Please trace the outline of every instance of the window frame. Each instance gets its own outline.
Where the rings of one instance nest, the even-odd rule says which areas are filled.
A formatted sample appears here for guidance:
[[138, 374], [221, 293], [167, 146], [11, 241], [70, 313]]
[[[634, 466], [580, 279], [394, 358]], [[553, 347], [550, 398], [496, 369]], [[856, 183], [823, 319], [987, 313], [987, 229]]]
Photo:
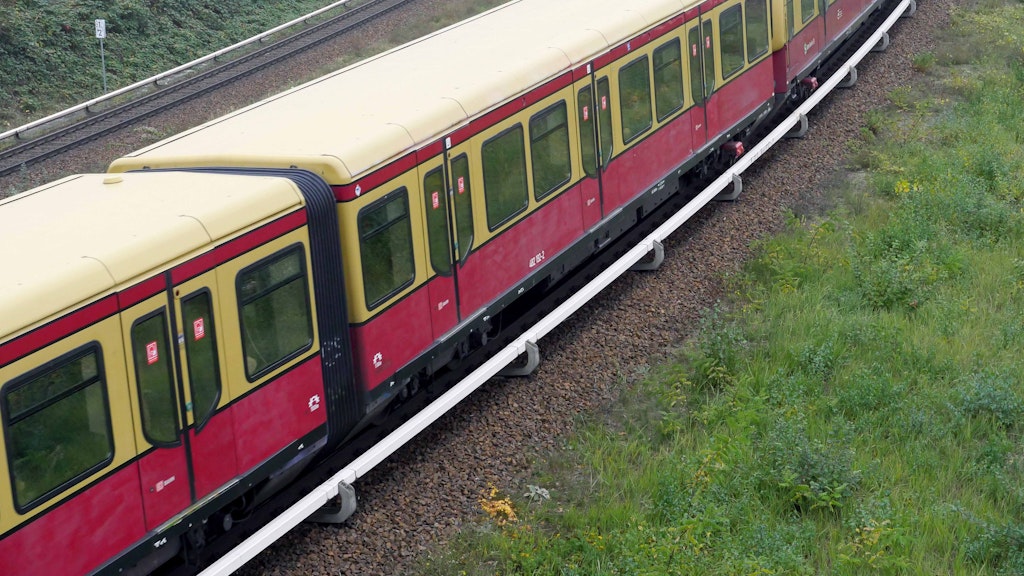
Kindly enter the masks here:
[[[427, 236], [427, 250], [431, 267], [435, 273], [441, 276], [451, 276], [453, 263], [452, 246], [451, 219], [449, 214], [447, 181], [444, 166], [440, 165], [425, 174], [422, 182], [425, 216], [425, 229]], [[444, 267], [440, 268], [436, 259], [435, 248], [439, 248], [440, 244], [434, 245], [443, 238], [445, 253]], [[435, 233], [442, 232], [441, 228], [435, 230], [438, 220], [432, 216], [435, 210], [440, 210], [443, 220], [443, 232], [440, 238], [435, 237]], [[427, 184], [428, 180], [436, 176], [440, 176], [440, 189], [436, 191], [429, 190]], [[435, 191], [438, 195], [438, 207], [434, 209], [432, 195]]]
[[[98, 341], [92, 340], [36, 367], [12, 379], [0, 386], [0, 418], [3, 431], [12, 503], [17, 514], [25, 514], [43, 504], [57, 495], [113, 463], [116, 450], [116, 439], [113, 432], [112, 414], [102, 346]], [[34, 415], [98, 384], [100, 389], [105, 416], [103, 423], [107, 441], [108, 452], [105, 458], [41, 493], [33, 499], [21, 504], [17, 496], [17, 480], [13, 463], [12, 429], [25, 417]], [[96, 361], [96, 377], [86, 382], [80, 382], [71, 388], [45, 400], [15, 416], [11, 414], [8, 399], [11, 393], [27, 386], [38, 378], [60, 369], [73, 362], [94, 353]]]
[[193, 426], [198, 434], [217, 412], [217, 408], [223, 395], [224, 386], [221, 376], [221, 371], [217, 332], [218, 327], [216, 323], [214, 309], [216, 301], [211, 290], [207, 287], [203, 287], [188, 294], [180, 299], [179, 308], [183, 323], [188, 321], [185, 312], [186, 303], [198, 298], [205, 296], [209, 305], [209, 325], [204, 327], [206, 337], [210, 338], [210, 345], [213, 351], [214, 369], [213, 377], [217, 385], [216, 393], [213, 398], [212, 406], [207, 407], [208, 411], [201, 420], [195, 418], [196, 411], [195, 392], [196, 387], [192, 369], [193, 365], [193, 354], [189, 347], [189, 342], [196, 342], [185, 338], [186, 370], [189, 380], [190, 392], [194, 422]]
[[[448, 163], [451, 174], [454, 200], [453, 198], [456, 223], [455, 258], [459, 263], [464, 263], [473, 249], [475, 240], [471, 174], [469, 155], [464, 152], [449, 159]], [[464, 182], [464, 190], [460, 191], [458, 187], [459, 167], [465, 167]], [[461, 217], [465, 214], [466, 218]]]
[[[483, 186], [484, 208], [489, 232], [495, 232], [529, 209], [530, 199], [530, 181], [527, 169], [528, 156], [525, 142], [526, 130], [521, 123], [517, 122], [484, 141], [481, 145], [480, 152], [480, 163], [483, 175]], [[521, 153], [521, 169], [523, 186], [522, 193], [523, 202], [521, 206], [507, 214], [503, 214], [498, 221], [492, 223], [490, 208], [492, 204], [490, 195], [493, 187], [488, 186], [488, 168], [485, 150], [487, 146], [517, 131], [519, 132], [519, 149]]]
[[[718, 22], [722, 71], [722, 79], [726, 80], [734, 76], [744, 69], [747, 61], [746, 54], [746, 37], [743, 4], [736, 4], [725, 9], [719, 14]], [[732, 35], [727, 36], [725, 18], [736, 16], [735, 24], [730, 23], [730, 33], [732, 27], [738, 28], [734, 37], [739, 41], [738, 52], [735, 46], [731, 45]], [[730, 64], [733, 59], [738, 63], [727, 71], [726, 65]]]
[[[372, 202], [359, 210], [356, 216], [356, 232], [359, 244], [359, 262], [362, 279], [363, 297], [367, 310], [372, 311], [378, 308], [410, 286], [414, 284], [416, 277], [415, 239], [413, 235], [411, 204], [408, 190], [405, 186], [401, 186]], [[407, 279], [400, 283], [393, 286], [391, 290], [371, 302], [367, 293], [366, 270], [364, 254], [365, 237], [361, 229], [361, 221], [367, 214], [396, 200], [401, 198], [405, 203], [405, 219], [409, 242], [408, 250], [411, 266], [411, 273]], [[376, 228], [371, 232], [375, 233], [390, 228], [403, 219], [399, 218], [388, 221], [385, 226]]]
[[[771, 25], [769, 13], [769, 5], [768, 0], [744, 0], [743, 7], [745, 35], [747, 54], [747, 63], [750, 64], [762, 57], [770, 51], [770, 29]], [[755, 11], [764, 17], [764, 36], [758, 39], [763, 41], [763, 49], [759, 52], [751, 54], [751, 28], [750, 24], [751, 14], [754, 13], [750, 8], [752, 3], [760, 3], [764, 10]]]
[[[310, 294], [311, 281], [304, 244], [298, 242], [283, 248], [240, 269], [235, 276], [235, 294], [243, 359], [248, 357], [246, 340], [248, 340], [245, 324], [244, 309], [246, 305], [270, 294], [281, 287], [297, 279], [302, 279], [304, 284], [303, 297], [307, 314], [309, 337], [306, 343], [275, 361], [269, 363], [261, 369], [250, 373], [248, 363], [243, 361], [246, 378], [249, 383], [254, 383], [311, 349], [315, 338], [315, 321]], [[242, 277], [259, 268], [271, 265], [292, 255], [294, 252], [299, 255], [300, 274], [286, 282], [280, 283], [270, 290], [262, 290], [258, 296], [246, 299], [241, 296]]]
[[[572, 159], [569, 108], [567, 101], [561, 99], [531, 116], [529, 122], [530, 161], [532, 173], [533, 194], [536, 201], [540, 201], [548, 197], [572, 180]], [[564, 148], [566, 163], [563, 167], [566, 169], [566, 177], [544, 191], [539, 190], [537, 181], [538, 175], [535, 152], [537, 148], [536, 143], [556, 134], [564, 130]], [[560, 109], [563, 114], [564, 122], [554, 128], [546, 130], [535, 136], [534, 123], [556, 113]]]
[[[135, 381], [135, 390], [138, 397], [140, 410], [139, 419], [144, 438], [152, 445], [158, 447], [175, 447], [181, 445], [181, 437], [182, 423], [180, 419], [180, 413], [177, 378], [174, 367], [170, 322], [167, 306], [162, 306], [157, 309], [140, 316], [133, 321], [128, 336], [132, 348], [128, 351], [132, 360], [131, 364]], [[170, 441], [154, 439], [151, 435], [148, 426], [149, 422], [142, 407], [143, 392], [140, 378], [139, 365], [135, 358], [136, 344], [134, 337], [136, 328], [141, 324], [158, 317], [162, 317], [164, 321], [164, 334], [166, 346], [160, 353], [167, 355], [167, 368], [174, 418], [174, 433], [175, 439]]]
[[[646, 53], [619, 68], [617, 76], [619, 101], [620, 136], [624, 144], [628, 144], [638, 140], [653, 129], [653, 122], [654, 110], [652, 102], [651, 69], [651, 59]], [[627, 140], [626, 136], [626, 114], [628, 110], [624, 103], [627, 99], [623, 97], [624, 88], [623, 75], [627, 71], [631, 71], [635, 68], [643, 71], [646, 78], [646, 84], [644, 93], [646, 97], [647, 123], [640, 129], [631, 134]], [[637, 102], [645, 101], [642, 97], [637, 99]], [[636, 118], [641, 119], [639, 113]], [[639, 123], [635, 126], [640, 127]]]
[[[658, 122], [663, 122], [686, 105], [682, 45], [680, 38], [676, 37], [665, 42], [653, 50], [652, 55], [653, 76], [652, 81], [655, 102], [654, 107], [654, 112]], [[660, 109], [659, 88], [659, 72], [668, 68], [673, 64], [678, 68], [678, 104], [662, 114]], [[670, 49], [674, 45], [679, 57], [667, 64], [657, 65], [658, 54]]]

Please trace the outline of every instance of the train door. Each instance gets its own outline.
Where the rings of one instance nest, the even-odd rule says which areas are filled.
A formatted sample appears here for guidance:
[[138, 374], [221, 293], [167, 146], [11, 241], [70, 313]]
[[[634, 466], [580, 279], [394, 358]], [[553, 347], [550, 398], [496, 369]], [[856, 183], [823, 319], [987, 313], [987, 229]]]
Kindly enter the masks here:
[[211, 271], [173, 286], [173, 299], [180, 371], [180, 395], [184, 403], [184, 418], [187, 435], [186, 446], [191, 467], [191, 478], [196, 499], [202, 499], [237, 475], [238, 471], [235, 449], [234, 427], [229, 411], [218, 413], [217, 408], [225, 401], [221, 373], [223, 353], [217, 329], [221, 324], [216, 296], [218, 292], [215, 272]]
[[465, 268], [470, 257], [476, 246], [473, 210], [473, 189], [470, 156], [472, 145], [468, 140], [453, 146], [445, 139], [444, 160], [447, 191], [449, 225], [453, 274], [456, 282], [456, 298], [454, 302], [458, 307], [460, 322], [465, 314], [472, 314], [476, 309], [463, 309], [465, 291], [468, 287], [459, 284], [460, 278], [465, 278]]
[[[613, 104], [611, 89], [611, 82], [609, 74], [594, 74], [591, 83], [591, 92], [593, 96], [593, 107], [597, 122], [592, 122], [590, 128], [595, 131], [597, 169], [599, 176], [601, 216], [605, 216], [616, 209], [616, 205], [609, 206], [609, 193], [610, 179], [607, 174], [615, 154], [613, 134], [613, 120], [612, 116]], [[581, 104], [586, 98], [581, 91], [577, 94]]]
[[229, 480], [237, 471], [231, 423], [227, 414], [217, 417], [214, 412], [221, 399], [220, 367], [223, 354], [217, 338], [218, 321], [215, 311], [217, 289], [213, 271], [163, 290], [122, 313], [122, 326], [131, 355], [129, 371], [139, 415], [137, 434], [141, 445], [152, 447], [139, 462], [147, 529], [153, 529]]
[[688, 49], [689, 78], [691, 93], [695, 106], [693, 113], [693, 150], [700, 150], [708, 141], [709, 136], [715, 135], [710, 131], [717, 115], [709, 108], [715, 85], [714, 37], [712, 21], [702, 17], [692, 21], [687, 27], [686, 34]]
[[[587, 65], [588, 73], [575, 83], [582, 169], [585, 176], [581, 183], [582, 212], [584, 228], [589, 228], [601, 220], [604, 214], [601, 181], [601, 151], [599, 131], [600, 101], [594, 96], [598, 89], [594, 78], [589, 72], [591, 65]], [[604, 97], [605, 115], [610, 119], [607, 112], [608, 97]], [[604, 83], [607, 94], [607, 78]]]
[[433, 333], [437, 339], [462, 320], [459, 299], [459, 271], [473, 245], [472, 206], [468, 157], [465, 151], [454, 157], [446, 151], [432, 158], [419, 161], [426, 216], [426, 223], [431, 267], [437, 275], [429, 284]]

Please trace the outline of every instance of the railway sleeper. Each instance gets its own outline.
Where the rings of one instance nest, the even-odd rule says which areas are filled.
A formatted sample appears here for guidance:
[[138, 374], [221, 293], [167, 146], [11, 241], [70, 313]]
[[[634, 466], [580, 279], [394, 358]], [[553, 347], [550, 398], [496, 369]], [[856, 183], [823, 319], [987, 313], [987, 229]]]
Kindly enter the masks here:
[[355, 488], [347, 482], [341, 481], [338, 485], [338, 495], [327, 504], [308, 518], [305, 522], [324, 524], [340, 524], [346, 521], [357, 509], [357, 499]]
[[654, 271], [659, 269], [664, 260], [664, 247], [662, 243], [655, 240], [653, 243], [653, 248], [650, 252], [653, 258], [649, 261], [639, 261], [630, 268], [631, 271]]
[[871, 49], [871, 52], [882, 52], [886, 51], [889, 46], [890, 42], [890, 38], [887, 32], [882, 35], [877, 44]]
[[805, 114], [801, 114], [799, 118], [799, 124], [786, 134], [785, 138], [799, 139], [804, 137], [807, 133], [809, 129], [809, 124], [807, 116]]
[[521, 365], [508, 365], [496, 374], [502, 377], [523, 377], [528, 376], [534, 373], [539, 365], [540, 361], [539, 348], [535, 342], [527, 341], [525, 344], [526, 351], [519, 357], [525, 358], [525, 363]]
[[838, 84], [837, 83], [837, 88], [846, 89], [851, 88], [857, 83], [858, 77], [858, 72], [856, 67], [851, 67], [847, 76]]

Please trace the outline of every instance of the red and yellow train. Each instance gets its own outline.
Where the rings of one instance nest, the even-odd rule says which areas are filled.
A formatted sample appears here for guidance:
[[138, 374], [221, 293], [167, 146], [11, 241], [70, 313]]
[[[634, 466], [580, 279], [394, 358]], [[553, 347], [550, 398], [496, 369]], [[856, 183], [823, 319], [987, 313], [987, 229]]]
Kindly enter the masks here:
[[0, 553], [4, 574], [144, 574], [198, 546], [228, 518], [278, 491], [310, 464], [335, 451], [390, 404], [477, 350], [500, 330], [502, 311], [540, 295], [670, 199], [695, 193], [687, 184], [733, 161], [754, 129], [816, 86], [815, 73], [826, 57], [884, 3], [878, 0], [516, 0], [476, 17], [138, 151], [113, 163], [108, 174], [73, 176], [0, 202], [0, 434]]

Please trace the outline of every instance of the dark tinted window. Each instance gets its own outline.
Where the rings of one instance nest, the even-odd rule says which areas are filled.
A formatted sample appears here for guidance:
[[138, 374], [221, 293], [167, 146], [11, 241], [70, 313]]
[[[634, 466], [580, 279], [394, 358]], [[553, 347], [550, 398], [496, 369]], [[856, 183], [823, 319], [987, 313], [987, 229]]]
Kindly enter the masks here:
[[571, 179], [571, 165], [567, 108], [566, 104], [563, 100], [531, 118], [530, 123], [531, 157], [535, 198], [539, 199], [546, 197]]
[[726, 10], [720, 15], [721, 45], [721, 51], [723, 78], [727, 78], [741, 69], [745, 62], [744, 35], [741, 6], [737, 5]]
[[440, 167], [425, 175], [423, 187], [427, 218], [427, 227], [429, 250], [432, 267], [440, 274], [450, 274], [450, 248], [448, 228], [449, 224], [448, 210], [443, 171]]
[[484, 143], [482, 147], [482, 156], [484, 183], [484, 192], [488, 226], [492, 232], [514, 216], [528, 208], [528, 189], [526, 171], [526, 159], [522, 125], [516, 125]]
[[644, 56], [632, 62], [621, 69], [619, 73], [619, 84], [622, 132], [622, 138], [624, 142], [632, 141], [645, 132], [652, 126], [651, 90], [648, 58]]
[[213, 311], [210, 292], [205, 290], [184, 298], [182, 302], [182, 313], [184, 324], [185, 346], [195, 425], [200, 428], [215, 411], [221, 392], [221, 388]]
[[407, 192], [404, 187], [389, 194], [382, 200], [362, 210], [358, 218], [360, 242], [360, 255], [365, 297], [368, 309], [372, 309], [411, 283], [415, 274], [412, 235]]
[[593, 105], [593, 95], [592, 88], [588, 86], [579, 91], [577, 101], [580, 144], [583, 168], [587, 176], [594, 178], [597, 174], [597, 166], [595, 109]]
[[238, 299], [241, 310], [242, 341], [245, 358], [247, 376], [253, 380], [283, 363], [312, 345], [312, 319], [304, 252], [301, 246], [296, 246], [283, 251], [241, 271], [237, 278]]
[[136, 322], [131, 331], [132, 351], [140, 402], [142, 428], [147, 439], [154, 444], [161, 445], [175, 444], [178, 440], [178, 420], [173, 365], [170, 353], [166, 312], [162, 310]]
[[654, 78], [656, 109], [658, 120], [661, 121], [677, 110], [681, 108], [684, 102], [682, 60], [679, 40], [675, 39], [656, 49], [653, 54], [654, 62]]
[[6, 385], [3, 394], [4, 423], [8, 463], [16, 507], [23, 510], [50, 493], [101, 468], [111, 461], [114, 449], [101, 355], [98, 346], [91, 345], [57, 360], [54, 364], [35, 371]]
[[767, 53], [769, 45], [767, 4], [766, 0], [746, 0], [745, 5], [747, 52], [747, 62], [752, 62], [762, 55]]
[[451, 163], [455, 210], [457, 220], [456, 224], [458, 235], [456, 246], [456, 256], [461, 260], [465, 259], [472, 247], [473, 239], [473, 228], [472, 197], [469, 164], [467, 156], [463, 154], [454, 159]]

